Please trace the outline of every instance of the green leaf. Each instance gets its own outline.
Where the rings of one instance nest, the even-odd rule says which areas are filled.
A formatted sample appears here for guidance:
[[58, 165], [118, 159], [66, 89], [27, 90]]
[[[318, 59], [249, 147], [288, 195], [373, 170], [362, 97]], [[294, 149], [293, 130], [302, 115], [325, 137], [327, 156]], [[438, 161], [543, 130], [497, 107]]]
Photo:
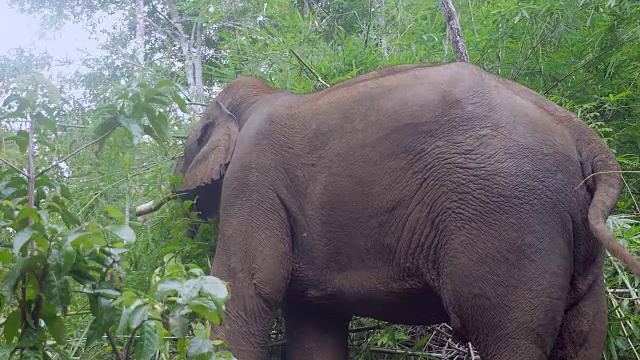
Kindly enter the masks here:
[[43, 318], [52, 336], [58, 344], [62, 345], [66, 342], [67, 338], [67, 330], [65, 325], [63, 321], [59, 317], [56, 316], [48, 318]]
[[156, 88], [171, 87], [175, 87], [176, 85], [173, 81], [169, 80], [162, 80], [158, 82], [157, 82], [155, 86]]
[[108, 206], [108, 205], [104, 207], [103, 207], [102, 211], [107, 213], [111, 218], [118, 219], [124, 218], [125, 214], [124, 214], [113, 206]]
[[16, 344], [12, 344], [10, 345], [0, 346], [0, 359], [8, 358], [14, 350], [16, 346]]
[[46, 298], [48, 302], [54, 305], [60, 309], [63, 305], [63, 292], [67, 290], [66, 285], [67, 284], [63, 284], [63, 279], [58, 277], [57, 273], [51, 272], [48, 274], [47, 293]]
[[67, 199], [72, 200], [72, 196], [68, 186], [64, 185], [65, 184], [60, 184], [60, 195], [66, 198]]
[[178, 106], [181, 112], [186, 113], [188, 112], [187, 104], [183, 97], [182, 97], [179, 93], [175, 92], [172, 98], [174, 101]]
[[203, 297], [202, 297], [191, 300], [188, 305], [187, 308], [195, 312], [201, 316], [212, 322], [216, 324], [220, 324], [220, 318], [216, 304], [212, 301]]
[[16, 134], [15, 136], [12, 136], [7, 139], [13, 140], [15, 141], [21, 153], [25, 153], [27, 149], [28, 145], [28, 132], [24, 130], [19, 130]]
[[209, 295], [214, 299], [220, 301], [226, 301], [229, 295], [228, 289], [225, 283], [221, 280], [213, 276], [204, 276], [202, 279], [203, 282], [201, 291]]
[[48, 117], [44, 114], [42, 112], [38, 112], [32, 117], [36, 120], [36, 124], [49, 130], [55, 134], [56, 132], [57, 134], [56, 118], [54, 117]]
[[19, 102], [23, 100], [23, 98], [17, 94], [13, 93], [15, 94], [10, 94], [4, 101], [2, 105], [3, 108], [12, 102], [16, 102], [17, 101]]
[[116, 314], [116, 310], [111, 301], [102, 297], [89, 295], [89, 299], [91, 311], [95, 317], [90, 326], [87, 335], [87, 340], [85, 346], [87, 348], [104, 335], [111, 325], [115, 322]]
[[119, 121], [130, 133], [134, 144], [138, 144], [144, 132], [142, 126], [139, 122], [134, 119], [126, 117], [119, 117]]
[[4, 336], [7, 342], [7, 343], [11, 343], [17, 336], [22, 324], [21, 321], [21, 314], [20, 310], [15, 310], [9, 314], [4, 323]]
[[135, 350], [136, 355], [136, 359], [144, 360], [148, 360], [152, 358], [155, 354], [158, 349], [159, 343], [159, 336], [156, 330], [156, 323], [153, 321], [146, 321], [142, 326], [139, 332], [140, 336], [136, 343]]
[[[114, 129], [121, 126], [115, 113], [114, 115], [105, 121], [101, 123], [95, 128], [94, 133], [94, 139], [101, 138], [97, 143], [98, 147], [96, 153], [99, 153], [102, 149], [106, 141], [109, 136], [105, 136]], [[104, 136], [103, 138], [100, 137]]]
[[[155, 114], [155, 112], [151, 113], [152, 112], [146, 112], [147, 116], [152, 126], [156, 133], [162, 140], [167, 141], [170, 137], [170, 131], [168, 121], [166, 115], [162, 113]], [[149, 107], [155, 111], [155, 109], [149, 105]], [[147, 109], [145, 106], [145, 110]]]
[[138, 327], [145, 320], [147, 320], [149, 314], [149, 310], [147, 305], [145, 304], [139, 304], [141, 305], [137, 305], [131, 313], [129, 320], [129, 324], [130, 328], [134, 329]]
[[155, 293], [157, 300], [163, 300], [167, 295], [173, 291], [175, 291], [179, 294], [182, 288], [182, 282], [175, 279], [167, 279], [162, 281], [158, 284], [157, 289]]
[[67, 241], [62, 244], [62, 249], [61, 253], [62, 257], [62, 271], [65, 275], [72, 267], [75, 261], [76, 257], [76, 250], [72, 247], [71, 243]]
[[12, 262], [12, 258], [13, 259], [10, 251], [6, 251], [5, 249], [0, 248], [0, 264], [8, 264]]
[[27, 218], [31, 218], [36, 223], [40, 221], [40, 219], [38, 213], [36, 209], [29, 206], [24, 206], [20, 211], [16, 219], [17, 221]]
[[207, 354], [213, 352], [213, 344], [209, 339], [205, 339], [200, 337], [193, 337], [189, 343], [187, 351], [187, 357], [195, 357], [201, 355]]
[[14, 238], [14, 245], [13, 249], [15, 256], [19, 254], [21, 249], [31, 238], [34, 232], [32, 228], [27, 228], [17, 233]]
[[169, 316], [169, 323], [170, 329], [173, 335], [179, 338], [183, 338], [187, 335], [189, 322], [188, 319], [178, 314], [174, 316]]
[[129, 321], [132, 310], [131, 308], [125, 306], [121, 306], [120, 315], [120, 317], [117, 329], [116, 328], [116, 333], [119, 335], [123, 334], [126, 329], [127, 329], [127, 325]]
[[108, 230], [119, 237], [127, 243], [131, 243], [135, 242], [136, 236], [134, 231], [127, 225], [124, 224], [120, 225], [108, 226]]

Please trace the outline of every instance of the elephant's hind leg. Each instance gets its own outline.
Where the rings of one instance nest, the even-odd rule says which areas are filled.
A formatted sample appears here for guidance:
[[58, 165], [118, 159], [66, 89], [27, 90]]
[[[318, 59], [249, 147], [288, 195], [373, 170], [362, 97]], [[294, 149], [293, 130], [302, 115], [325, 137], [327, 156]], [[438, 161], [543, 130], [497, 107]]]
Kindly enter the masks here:
[[600, 359], [605, 345], [607, 330], [607, 311], [605, 289], [602, 269], [604, 260], [604, 249], [591, 234], [587, 224], [580, 226], [575, 226], [574, 231], [576, 235], [574, 243], [575, 253], [573, 277], [562, 324], [550, 359], [579, 359], [583, 360]]
[[607, 330], [607, 309], [605, 301], [605, 292], [602, 274], [600, 274], [589, 289], [584, 295], [576, 304], [572, 304], [565, 312], [563, 322], [550, 359], [560, 359], [567, 360], [571, 359], [590, 360], [601, 359], [604, 348]]
[[[546, 231], [522, 231], [519, 237], [507, 238], [499, 233], [487, 230], [470, 236], [461, 236], [452, 241], [455, 245], [448, 249], [442, 276], [442, 294], [453, 327], [466, 336], [477, 349], [483, 359], [502, 360], [548, 360], [561, 323], [569, 284], [570, 264], [566, 260], [569, 253], [568, 248], [562, 245], [562, 238]], [[481, 238], [489, 234], [492, 238]]]
[[287, 360], [322, 360], [326, 359], [337, 360], [348, 360], [347, 342], [349, 317], [325, 310], [313, 307], [293, 306], [285, 309], [285, 319], [287, 350]]

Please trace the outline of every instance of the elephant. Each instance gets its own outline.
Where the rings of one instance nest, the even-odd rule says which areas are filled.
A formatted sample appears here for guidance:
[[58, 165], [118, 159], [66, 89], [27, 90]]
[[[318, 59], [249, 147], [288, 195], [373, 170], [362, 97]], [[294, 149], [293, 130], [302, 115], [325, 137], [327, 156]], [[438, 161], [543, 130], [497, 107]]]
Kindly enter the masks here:
[[223, 323], [213, 327], [211, 337], [227, 341], [226, 347], [240, 360], [260, 359], [265, 350], [275, 313], [281, 309], [286, 323], [286, 359], [348, 359], [348, 323], [353, 316], [363, 316], [396, 324], [421, 325], [449, 322], [459, 338], [472, 343], [484, 359], [596, 359], [601, 357], [608, 327], [603, 272], [606, 250], [619, 259], [636, 275], [640, 274], [640, 263], [616, 239], [605, 223], [620, 195], [620, 168], [612, 152], [580, 118], [524, 86], [468, 63], [395, 65], [346, 80], [323, 90], [302, 94], [275, 88], [257, 77], [243, 76], [228, 82], [212, 101], [186, 141], [184, 155], [176, 165], [184, 198], [197, 198], [195, 207], [207, 218], [219, 218], [219, 236], [210, 274], [228, 282], [231, 292]]

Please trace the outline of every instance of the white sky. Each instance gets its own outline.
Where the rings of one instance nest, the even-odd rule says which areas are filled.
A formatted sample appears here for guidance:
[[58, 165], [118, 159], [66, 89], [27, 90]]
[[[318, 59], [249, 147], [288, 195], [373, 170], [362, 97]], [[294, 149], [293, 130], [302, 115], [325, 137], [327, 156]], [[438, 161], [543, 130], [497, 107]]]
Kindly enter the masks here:
[[[54, 58], [54, 66], [51, 73], [72, 73], [80, 68], [79, 63], [63, 66], [55, 66], [56, 60], [80, 60], [84, 55], [79, 49], [84, 49], [91, 55], [99, 55], [99, 40], [90, 38], [89, 32], [85, 30], [78, 24], [65, 24], [60, 30], [53, 33], [41, 33], [39, 21], [36, 17], [21, 13], [9, 5], [7, 0], [0, 0], [0, 55], [6, 55], [10, 49], [20, 47], [37, 51], [34, 52], [46, 51]], [[106, 18], [101, 27], [109, 30], [113, 25], [115, 18]]]

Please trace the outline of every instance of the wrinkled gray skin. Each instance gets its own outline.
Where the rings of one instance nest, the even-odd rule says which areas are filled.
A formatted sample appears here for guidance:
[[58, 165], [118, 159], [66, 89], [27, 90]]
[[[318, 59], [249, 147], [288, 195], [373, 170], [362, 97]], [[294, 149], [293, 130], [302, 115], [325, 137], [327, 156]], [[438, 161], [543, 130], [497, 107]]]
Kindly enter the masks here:
[[[605, 247], [638, 275], [640, 267], [605, 227], [605, 220], [619, 196], [620, 177], [614, 157], [593, 132], [576, 117], [516, 83], [506, 81], [469, 64], [457, 63], [438, 66], [397, 66], [361, 76], [313, 94], [297, 95], [271, 88], [256, 78], [240, 78], [229, 83], [208, 109], [187, 142], [185, 156], [176, 170], [185, 174], [183, 189], [198, 189], [200, 210], [211, 218], [220, 206], [219, 239], [211, 273], [230, 283], [232, 294], [222, 327], [214, 327], [213, 337], [231, 341], [230, 349], [239, 360], [261, 359], [276, 309], [284, 308], [289, 359], [347, 359], [347, 325], [352, 315], [365, 316], [401, 324], [431, 324], [449, 321], [459, 335], [475, 344], [483, 359], [599, 359], [603, 349], [608, 321], [602, 275]], [[615, 171], [587, 178], [601, 171]]]

